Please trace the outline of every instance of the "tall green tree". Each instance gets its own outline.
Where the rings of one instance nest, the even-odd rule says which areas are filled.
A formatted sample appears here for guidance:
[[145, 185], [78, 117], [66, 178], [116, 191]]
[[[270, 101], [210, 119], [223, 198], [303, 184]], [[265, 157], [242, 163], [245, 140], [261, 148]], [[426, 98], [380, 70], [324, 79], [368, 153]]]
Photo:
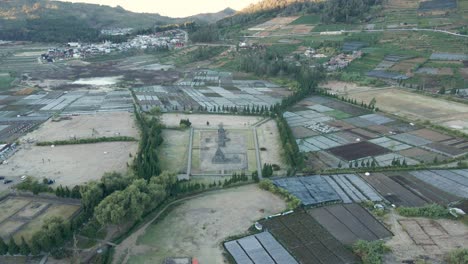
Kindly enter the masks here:
[[14, 237], [11, 237], [8, 245], [8, 251], [10, 255], [17, 255], [19, 252], [19, 248], [14, 239], [12, 238]]
[[24, 238], [25, 237], [21, 237], [21, 243], [19, 247], [19, 251], [21, 255], [28, 256], [31, 252], [31, 250], [29, 246], [26, 242]]

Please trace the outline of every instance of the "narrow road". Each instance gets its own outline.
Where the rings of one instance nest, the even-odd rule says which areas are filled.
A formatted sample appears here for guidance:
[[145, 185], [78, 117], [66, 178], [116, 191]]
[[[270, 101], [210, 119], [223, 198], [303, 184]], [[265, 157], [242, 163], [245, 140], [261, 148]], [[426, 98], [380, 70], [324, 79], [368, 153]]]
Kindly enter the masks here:
[[189, 180], [191, 175], [192, 159], [192, 155], [193, 137], [194, 129], [192, 128], [190, 129], [189, 142], [189, 151], [188, 155], [187, 172], [187, 180]]
[[257, 167], [258, 175], [259, 179], [261, 180], [263, 179], [262, 174], [262, 165], [260, 157], [260, 151], [258, 142], [258, 138], [257, 131], [256, 127], [253, 128], [254, 136], [254, 142], [256, 150]]
[[244, 36], [244, 38], [260, 38], [277, 37], [296, 36], [300, 36], [323, 35], [328, 35], [348, 33], [360, 33], [365, 32], [369, 33], [382, 32], [388, 32], [395, 31], [393, 32], [404, 31], [412, 31], [419, 32], [417, 31], [426, 32], [433, 32], [446, 34], [459, 37], [468, 38], [468, 35], [461, 34], [445, 30], [432, 29], [410, 28], [402, 28], [400, 29], [384, 29], [362, 30], [345, 30], [331, 31], [313, 32], [298, 34], [271, 35], [265, 36]]

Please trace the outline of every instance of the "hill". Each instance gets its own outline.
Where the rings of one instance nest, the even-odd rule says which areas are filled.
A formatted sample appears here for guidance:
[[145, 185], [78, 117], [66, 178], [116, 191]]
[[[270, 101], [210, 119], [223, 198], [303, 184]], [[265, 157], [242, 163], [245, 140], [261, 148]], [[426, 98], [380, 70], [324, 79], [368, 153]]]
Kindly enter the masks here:
[[186, 18], [171, 18], [157, 14], [143, 13], [137, 13], [128, 11], [119, 6], [113, 7], [102, 5], [64, 2], [48, 0], [2, 0], [0, 3], [0, 39], [14, 40], [50, 41], [95, 40], [99, 35], [99, 30], [107, 28], [127, 28], [144, 29], [160, 25], [182, 23], [188, 21], [195, 21], [198, 23], [212, 23], [234, 13], [233, 9], [226, 9], [217, 13], [209, 14], [201, 14]]
[[220, 20], [231, 16], [236, 14], [236, 10], [235, 10], [231, 8], [227, 8], [223, 10], [216, 13], [205, 13], [199, 14], [185, 18], [181, 18], [187, 20], [192, 20], [196, 22], [202, 22], [213, 23]]

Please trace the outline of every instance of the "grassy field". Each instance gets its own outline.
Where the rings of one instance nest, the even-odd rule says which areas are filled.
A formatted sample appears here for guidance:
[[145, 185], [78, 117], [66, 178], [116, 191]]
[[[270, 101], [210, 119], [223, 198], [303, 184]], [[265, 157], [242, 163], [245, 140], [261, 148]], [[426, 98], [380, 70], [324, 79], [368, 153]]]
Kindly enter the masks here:
[[158, 152], [160, 160], [161, 169], [171, 171], [178, 173], [182, 173], [186, 171], [189, 146], [189, 130], [178, 130], [167, 129], [163, 130], [164, 143], [159, 147]]

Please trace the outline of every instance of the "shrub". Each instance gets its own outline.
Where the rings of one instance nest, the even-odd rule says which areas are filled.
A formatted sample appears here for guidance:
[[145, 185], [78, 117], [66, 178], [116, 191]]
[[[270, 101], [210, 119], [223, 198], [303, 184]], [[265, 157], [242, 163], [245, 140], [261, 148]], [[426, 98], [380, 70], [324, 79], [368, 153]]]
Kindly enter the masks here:
[[264, 180], [260, 181], [259, 186], [260, 188], [271, 192], [275, 194], [279, 195], [285, 199], [288, 205], [288, 209], [294, 209], [300, 206], [301, 202], [298, 198], [291, 194], [287, 191], [274, 185], [272, 181], [268, 180]]
[[450, 264], [464, 264], [468, 263], [468, 249], [458, 249], [449, 253], [447, 258], [447, 262]]
[[358, 240], [353, 246], [353, 250], [356, 255], [358, 255], [361, 259], [363, 264], [378, 264], [382, 263], [382, 258], [385, 253], [390, 251], [390, 249], [389, 248], [385, 246], [383, 241], [374, 241], [370, 242], [362, 240]]
[[397, 208], [398, 213], [403, 216], [408, 217], [419, 217], [440, 218], [450, 218], [453, 216], [449, 213], [451, 212], [446, 208], [437, 204], [433, 204], [422, 207], [403, 207]]

